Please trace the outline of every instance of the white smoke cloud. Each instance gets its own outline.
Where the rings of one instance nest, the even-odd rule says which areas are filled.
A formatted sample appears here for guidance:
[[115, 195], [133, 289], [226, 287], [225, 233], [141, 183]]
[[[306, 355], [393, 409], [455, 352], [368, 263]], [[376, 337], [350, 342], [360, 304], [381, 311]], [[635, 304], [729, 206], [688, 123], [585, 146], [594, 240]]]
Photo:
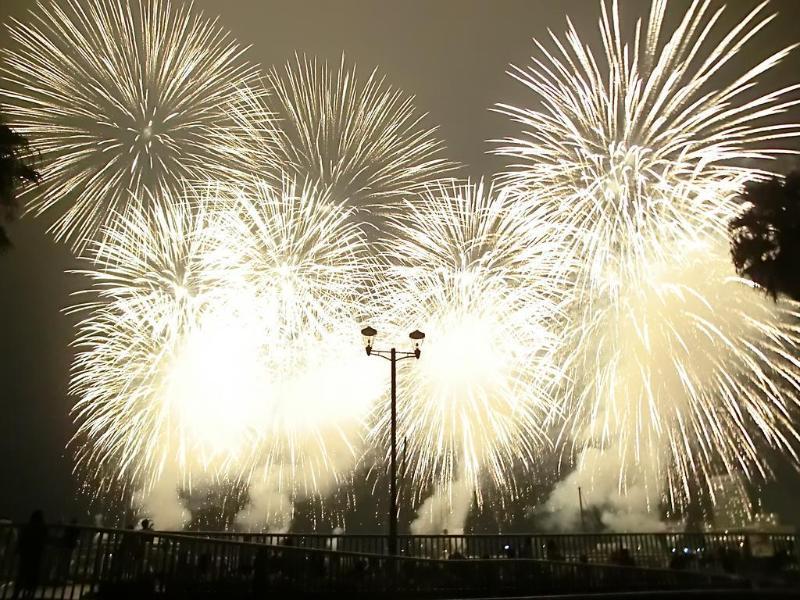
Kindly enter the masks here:
[[665, 526], [660, 517], [661, 480], [657, 461], [640, 456], [640, 460], [633, 464], [625, 464], [617, 448], [613, 447], [603, 449], [586, 447], [578, 458], [575, 470], [557, 484], [546, 502], [542, 512], [545, 528], [562, 531], [579, 531], [583, 525], [580, 512], [579, 489], [581, 489], [584, 510], [588, 526], [596, 508], [599, 513], [601, 524], [609, 530], [623, 532], [651, 532], [664, 530]]
[[252, 482], [249, 489], [249, 504], [236, 515], [236, 524], [238, 528], [248, 531], [265, 531], [277, 533], [286, 533], [290, 527], [294, 512], [294, 507], [291, 497], [282, 489], [279, 481], [275, 477], [266, 476]]
[[463, 479], [446, 486], [437, 487], [432, 495], [424, 501], [417, 511], [417, 517], [411, 524], [411, 532], [416, 535], [431, 534], [440, 534], [445, 530], [451, 534], [463, 534], [465, 523], [474, 499], [475, 490], [470, 480]]
[[[274, 533], [285, 533], [290, 529], [296, 503], [304, 500], [312, 496], [326, 496], [339, 484], [339, 476], [350, 468], [355, 460], [351, 453], [340, 452], [338, 460], [331, 459], [326, 469], [315, 469], [315, 463], [304, 463], [293, 465], [270, 463], [262, 468], [252, 479], [248, 490], [249, 502], [237, 515], [235, 521], [238, 528], [245, 531], [260, 531]], [[296, 484], [313, 479], [314, 486]]]
[[155, 529], [172, 531], [183, 529], [191, 519], [191, 513], [185, 506], [179, 494], [175, 478], [164, 474], [155, 485], [145, 491], [141, 490], [136, 493], [133, 500], [134, 506], [140, 511], [143, 518], [150, 518]]

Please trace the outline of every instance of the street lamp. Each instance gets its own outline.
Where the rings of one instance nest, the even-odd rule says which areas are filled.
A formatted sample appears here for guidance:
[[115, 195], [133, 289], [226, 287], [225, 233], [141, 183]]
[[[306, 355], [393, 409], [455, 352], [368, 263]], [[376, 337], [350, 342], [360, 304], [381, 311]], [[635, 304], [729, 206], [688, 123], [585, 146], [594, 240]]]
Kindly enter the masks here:
[[413, 351], [397, 351], [393, 346], [389, 351], [373, 349], [373, 343], [378, 331], [368, 325], [361, 332], [365, 342], [365, 348], [367, 356], [377, 356], [389, 360], [391, 365], [391, 385], [390, 389], [391, 417], [390, 481], [389, 506], [389, 551], [391, 555], [397, 555], [397, 463], [396, 424], [397, 419], [396, 402], [396, 363], [400, 360], [411, 358], [419, 359], [421, 353], [420, 346], [426, 335], [417, 329], [408, 335], [415, 345]]

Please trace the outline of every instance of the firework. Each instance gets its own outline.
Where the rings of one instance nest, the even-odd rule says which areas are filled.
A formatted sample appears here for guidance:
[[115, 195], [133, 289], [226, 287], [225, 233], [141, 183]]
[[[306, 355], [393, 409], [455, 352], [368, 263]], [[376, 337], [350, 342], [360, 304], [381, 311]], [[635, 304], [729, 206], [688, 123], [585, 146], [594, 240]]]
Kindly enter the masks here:
[[[293, 180], [285, 178], [281, 186], [276, 187], [259, 180], [250, 180], [240, 187], [229, 186], [220, 194], [236, 213], [237, 218], [227, 220], [230, 247], [235, 249], [237, 269], [231, 270], [223, 262], [222, 269], [254, 289], [264, 313], [270, 315], [269, 339], [292, 340], [302, 336], [314, 340], [334, 330], [342, 324], [342, 320], [356, 318], [361, 310], [361, 295], [373, 278], [373, 261], [369, 258], [367, 243], [353, 208], [342, 208], [335, 205], [329, 191], [313, 183], [298, 184]], [[231, 260], [226, 252], [223, 261]]]
[[380, 388], [379, 381], [368, 369], [365, 374], [357, 341], [364, 293], [375, 276], [374, 260], [370, 258], [360, 222], [352, 210], [335, 206], [328, 191], [314, 184], [285, 180], [279, 189], [252, 179], [244, 187], [228, 190], [227, 197], [237, 216], [226, 224], [230, 250], [235, 249], [235, 263], [243, 269], [223, 269], [234, 278], [232, 285], [242, 285], [251, 290], [260, 314], [260, 334], [265, 341], [263, 360], [268, 379], [265, 401], [269, 415], [264, 425], [267, 447], [261, 454], [263, 479], [270, 479], [279, 491], [294, 496], [317, 495], [341, 475], [351, 470], [360, 451], [369, 404]]
[[263, 417], [259, 392], [265, 388], [260, 355], [262, 343], [252, 325], [258, 315], [245, 290], [224, 288], [213, 276], [211, 257], [222, 236], [221, 229], [212, 225], [221, 218], [212, 205], [196, 206], [178, 196], [156, 202], [131, 204], [101, 243], [94, 243], [89, 254], [91, 265], [85, 272], [94, 282], [97, 301], [77, 307], [90, 313], [80, 324], [71, 390], [79, 399], [74, 410], [79, 426], [78, 464], [141, 489], [153, 486], [167, 469], [180, 474], [180, 483], [190, 486], [193, 475], [239, 474], [260, 439], [255, 424]]
[[637, 479], [658, 496], [666, 490], [673, 504], [691, 495], [696, 483], [707, 484], [716, 473], [767, 474], [764, 445], [792, 453], [798, 435], [792, 420], [799, 398], [797, 307], [789, 302], [774, 305], [735, 277], [727, 254], [726, 227], [736, 210], [735, 197], [743, 183], [764, 173], [740, 165], [779, 154], [778, 139], [797, 135], [799, 126], [776, 124], [776, 118], [796, 103], [793, 86], [756, 96], [750, 94], [758, 76], [781, 62], [788, 49], [767, 57], [748, 70], [730, 75], [728, 69], [748, 51], [750, 41], [771, 21], [762, 4], [729, 31], [719, 31], [720, 10], [712, 13], [707, 2], [694, 1], [673, 32], [665, 31], [666, 1], [654, 0], [646, 27], [637, 23], [632, 43], [626, 42], [616, 1], [609, 10], [603, 3], [600, 26], [604, 55], [596, 56], [571, 25], [564, 41], [553, 35], [554, 54], [538, 43], [539, 56], [530, 68], [513, 68], [512, 75], [527, 87], [541, 104], [533, 109], [498, 106], [523, 127], [523, 136], [503, 141], [497, 151], [516, 160], [505, 177], [527, 193], [560, 232], [561, 252], [582, 265], [574, 281], [572, 308], [575, 326], [566, 361], [572, 365], [579, 387], [568, 432], [580, 449], [606, 451], [605, 463], [618, 465], [620, 487]]
[[88, 239], [113, 223], [111, 219], [131, 197], [156, 198], [178, 191], [180, 179], [203, 180], [210, 175], [220, 177], [226, 172], [226, 159], [237, 159], [236, 138], [221, 131], [234, 89], [249, 82], [253, 70], [240, 59], [243, 51], [217, 23], [193, 12], [191, 7], [179, 7], [156, 0], [137, 0], [131, 3], [67, 0], [62, 3], [42, 3], [31, 14], [31, 23], [13, 22], [8, 29], [16, 48], [5, 51], [6, 109], [15, 128], [30, 139], [42, 158], [42, 176], [46, 185], [29, 198], [28, 210], [36, 215], [53, 215], [51, 230], [58, 240], [67, 240], [77, 249], [85, 248]]
[[[397, 332], [421, 328], [428, 337], [420, 360], [404, 364], [398, 398], [398, 439], [405, 440], [409, 474], [418, 490], [430, 485], [449, 486], [459, 481], [476, 491], [480, 502], [482, 485], [490, 483], [507, 492], [516, 486], [511, 473], [514, 466], [530, 467], [535, 461], [536, 451], [546, 443], [544, 424], [560, 374], [554, 359], [557, 337], [554, 329], [559, 319], [558, 288], [564, 284], [566, 264], [555, 263], [546, 222], [520, 209], [509, 190], [497, 190], [482, 182], [475, 184], [441, 184], [428, 188], [417, 202], [406, 205], [406, 214], [393, 220], [394, 235], [386, 252], [389, 262], [386, 292], [388, 317]], [[384, 409], [372, 434], [381, 440], [388, 432]]]
[[[374, 70], [366, 80], [359, 80], [355, 68], [347, 67], [343, 59], [338, 69], [310, 59], [297, 57], [296, 63], [288, 63], [283, 70], [272, 69], [266, 81], [271, 94], [264, 100], [246, 90], [239, 109], [243, 133], [251, 123], [250, 134], [241, 136], [253, 151], [250, 162], [272, 164], [276, 160], [289, 173], [331, 188], [336, 200], [356, 202], [360, 200], [379, 201], [411, 192], [450, 169], [452, 165], [442, 158], [442, 144], [435, 138], [435, 130], [424, 126], [425, 115], [415, 109], [412, 98], [386, 84]], [[266, 116], [272, 113], [279, 128]]]
[[91, 312], [80, 325], [71, 391], [80, 398], [75, 406], [79, 463], [88, 469], [142, 491], [144, 497], [167, 476], [178, 489], [191, 489], [194, 482], [269, 480], [280, 484], [279, 494], [317, 495], [354, 465], [370, 403], [379, 382], [365, 375], [358, 359], [356, 301], [371, 271], [361, 230], [348, 211], [332, 211], [325, 192], [287, 182], [280, 190], [255, 181], [244, 188], [218, 184], [196, 187], [182, 196], [132, 204], [88, 254], [92, 264], [84, 273], [92, 279], [96, 300], [78, 308]]

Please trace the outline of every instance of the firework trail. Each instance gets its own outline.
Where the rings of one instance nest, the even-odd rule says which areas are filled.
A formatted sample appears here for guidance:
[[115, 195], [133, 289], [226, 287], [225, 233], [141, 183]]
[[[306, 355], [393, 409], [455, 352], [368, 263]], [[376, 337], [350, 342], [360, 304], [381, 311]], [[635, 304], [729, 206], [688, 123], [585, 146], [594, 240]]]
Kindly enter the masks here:
[[31, 23], [13, 21], [8, 30], [16, 48], [4, 51], [5, 107], [16, 130], [29, 137], [42, 158], [42, 174], [45, 185], [30, 197], [27, 209], [36, 215], [52, 215], [51, 230], [57, 239], [69, 241], [74, 249], [83, 250], [92, 236], [113, 224], [112, 218], [132, 198], [157, 198], [180, 191], [180, 179], [205, 180], [207, 176], [223, 177], [230, 162], [240, 157], [236, 139], [224, 129], [226, 109], [236, 88], [251, 82], [253, 71], [241, 58], [243, 50], [217, 23], [187, 8], [156, 0], [135, 0], [129, 4], [100, 0], [66, 0], [62, 3], [41, 3], [31, 13]]
[[[483, 498], [482, 489], [491, 484], [513, 495], [516, 483], [512, 475], [513, 466], [531, 467], [538, 451], [547, 442], [542, 426], [551, 408], [552, 392], [562, 376], [553, 356], [557, 345], [556, 324], [560, 317], [557, 288], [564, 285], [567, 263], [559, 264], [547, 238], [551, 234], [545, 220], [522, 210], [510, 191], [482, 183], [443, 183], [429, 187], [392, 222], [394, 237], [387, 242], [388, 275], [385, 290], [387, 320], [398, 334], [420, 328], [428, 336], [420, 361], [402, 363], [398, 400], [398, 439], [406, 441], [409, 476], [420, 495], [430, 486], [447, 495], [451, 489], [476, 494], [479, 504]], [[384, 445], [388, 425], [383, 407], [371, 435]]]
[[654, 0], [646, 26], [639, 21], [630, 42], [621, 28], [617, 3], [601, 7], [602, 55], [595, 55], [571, 24], [564, 41], [553, 35], [554, 54], [537, 42], [539, 56], [529, 68], [513, 68], [511, 74], [531, 91], [540, 104], [534, 110], [499, 104], [499, 109], [523, 126], [523, 136], [503, 141], [496, 152], [516, 159], [505, 178], [526, 192], [562, 234], [563, 253], [582, 265], [575, 280], [572, 314], [576, 325], [566, 361], [573, 366], [578, 389], [567, 432], [581, 453], [578, 470], [565, 482], [601, 487], [611, 464], [616, 470], [616, 500], [599, 491], [593, 502], [610, 507], [607, 524], [615, 523], [614, 509], [625, 511], [625, 489], [636, 489], [642, 511], [654, 510], [665, 497], [674, 506], [688, 499], [697, 483], [707, 487], [715, 474], [767, 475], [764, 445], [794, 454], [797, 431], [793, 423], [799, 388], [797, 306], [786, 301], [775, 305], [734, 276], [727, 251], [727, 224], [737, 209], [734, 198], [744, 183], [764, 173], [741, 165], [778, 155], [778, 139], [798, 135], [797, 124], [778, 124], [778, 117], [796, 103], [796, 85], [758, 95], [751, 93], [759, 76], [782, 61], [789, 49], [767, 57], [748, 70], [727, 74], [770, 20], [763, 3], [727, 32], [717, 25], [722, 10], [711, 11], [709, 2], [694, 1], [673, 31], [665, 31], [666, 1]]
[[267, 76], [269, 95], [260, 100], [258, 95], [246, 90], [240, 103], [239, 118], [244, 133], [250, 126], [250, 135], [242, 135], [244, 142], [252, 151], [251, 163], [279, 164], [289, 173], [331, 188], [335, 199], [356, 204], [360, 201], [383, 202], [417, 190], [423, 184], [435, 179], [452, 168], [452, 164], [442, 157], [443, 145], [435, 136], [435, 128], [427, 128], [424, 123], [425, 116], [414, 107], [413, 98], [390, 86], [374, 70], [365, 81], [358, 78], [355, 67], [348, 67], [343, 60], [337, 69], [302, 56], [280, 69], [272, 69]]

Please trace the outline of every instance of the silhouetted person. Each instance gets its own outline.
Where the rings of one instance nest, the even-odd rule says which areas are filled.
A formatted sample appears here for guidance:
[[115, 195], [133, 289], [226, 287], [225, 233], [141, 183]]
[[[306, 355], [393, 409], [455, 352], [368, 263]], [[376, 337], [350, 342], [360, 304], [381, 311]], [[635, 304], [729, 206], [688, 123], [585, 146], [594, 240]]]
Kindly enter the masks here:
[[137, 534], [133, 533], [134, 525], [129, 524], [122, 536], [118, 547], [116, 553], [113, 557], [112, 572], [116, 579], [126, 579], [135, 569], [134, 563], [136, 559], [137, 549], [139, 542], [139, 538]]
[[553, 539], [549, 539], [546, 544], [546, 555], [548, 560], [557, 561], [563, 561], [564, 559], [555, 540]]
[[369, 564], [366, 559], [362, 558], [357, 558], [354, 567], [354, 571], [356, 579], [359, 580], [363, 579], [369, 567]]
[[58, 550], [59, 554], [58, 559], [58, 571], [57, 575], [60, 580], [66, 581], [69, 576], [72, 557], [78, 541], [80, 530], [77, 526], [77, 519], [73, 518], [68, 525], [65, 526], [61, 537], [58, 543]]
[[258, 550], [255, 558], [253, 568], [254, 572], [253, 585], [253, 595], [258, 598], [263, 597], [269, 588], [269, 564], [270, 560], [269, 553], [269, 549], [262, 548]]
[[529, 559], [533, 558], [533, 549], [532, 542], [531, 538], [526, 538], [522, 548], [520, 552], [520, 558]]
[[211, 559], [210, 555], [206, 552], [199, 555], [197, 563], [198, 572], [202, 580], [208, 579], [211, 567]]
[[12, 521], [4, 517], [0, 517], [0, 572], [4, 573], [10, 573], [10, 565], [14, 560], [16, 556], [18, 535], [17, 528], [13, 527]]
[[616, 563], [621, 566], [627, 566], [631, 567], [635, 566], [635, 562], [628, 548], [620, 548], [617, 555]]
[[684, 570], [689, 568], [694, 558], [692, 554], [687, 551], [681, 552], [678, 548], [678, 551], [674, 552], [671, 559], [670, 564], [670, 568], [678, 570]]
[[35, 594], [39, 579], [42, 560], [47, 539], [47, 529], [42, 510], [36, 510], [32, 514], [28, 523], [23, 528], [20, 534], [18, 545], [19, 560], [17, 580], [15, 586], [14, 597], [32, 598]]
[[152, 545], [154, 541], [154, 525], [152, 520], [146, 518], [141, 521], [141, 531], [143, 535], [138, 535], [138, 542], [136, 549], [137, 577], [149, 577], [151, 568], [150, 562], [152, 554]]
[[768, 569], [773, 572], [778, 572], [783, 570], [788, 566], [794, 564], [790, 551], [787, 549], [782, 549], [774, 554], [767, 562]]
[[749, 561], [752, 557], [752, 549], [749, 535], [745, 535], [742, 547], [742, 557], [746, 560], [744, 561]]

